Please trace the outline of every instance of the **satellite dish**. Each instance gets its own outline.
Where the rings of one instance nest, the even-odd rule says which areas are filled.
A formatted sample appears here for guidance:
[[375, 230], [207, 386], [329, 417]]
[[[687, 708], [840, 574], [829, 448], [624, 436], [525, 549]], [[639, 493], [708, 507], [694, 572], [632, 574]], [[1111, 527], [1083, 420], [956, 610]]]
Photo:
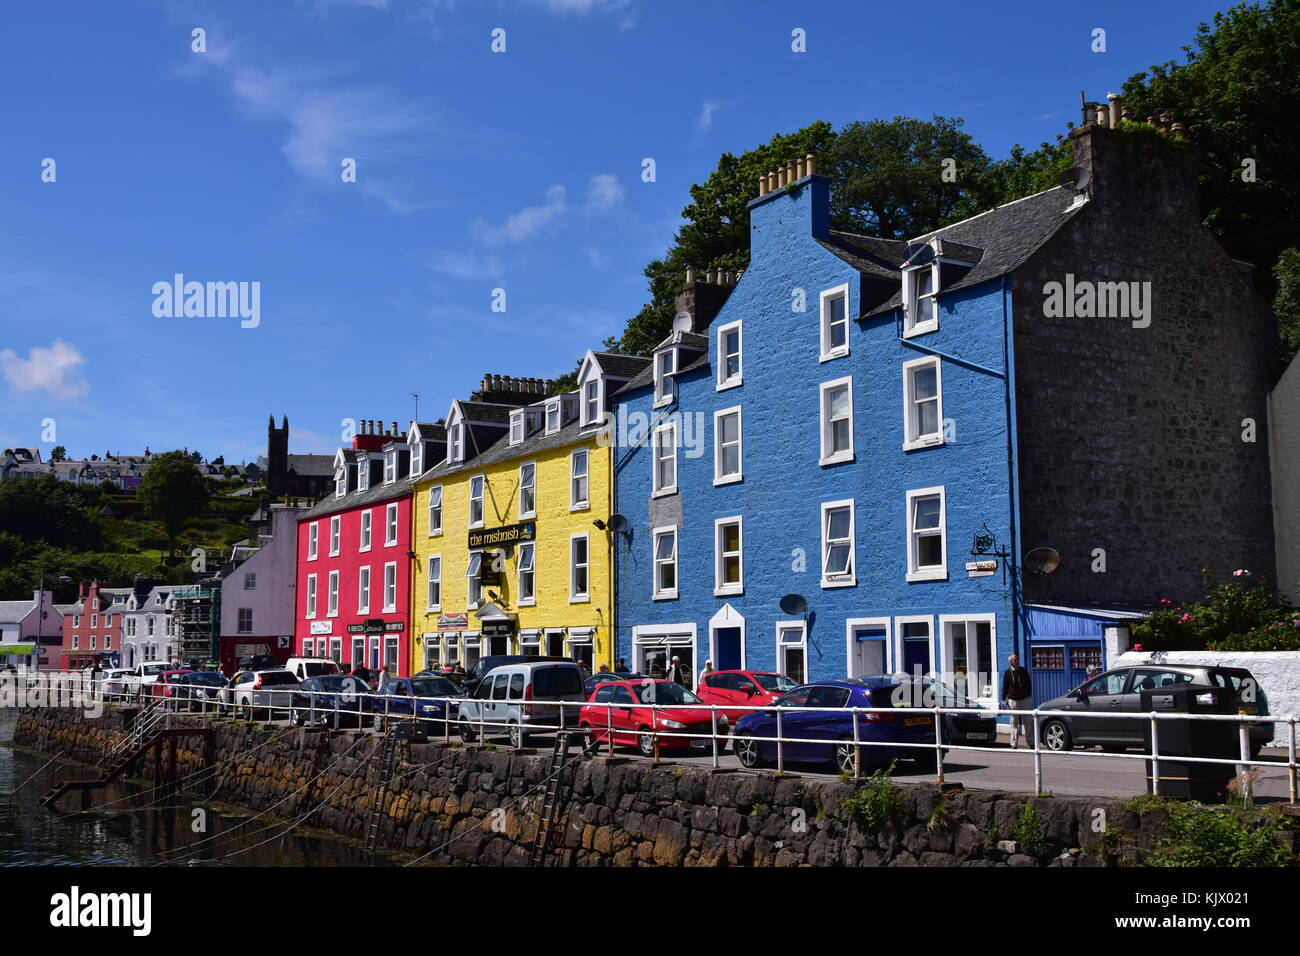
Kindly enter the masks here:
[[802, 595], [796, 594], [787, 594], [780, 599], [779, 606], [783, 613], [790, 615], [796, 615], [801, 614], [806, 610], [807, 604], [806, 600]]
[[927, 264], [933, 261], [935, 257], [935, 251], [931, 242], [923, 241], [910, 243], [906, 249], [904, 266], [918, 266]]
[[627, 531], [628, 523], [626, 517], [620, 514], [612, 514], [607, 523], [609, 530], [616, 533], [621, 533]]
[[1058, 183], [1062, 186], [1066, 187], [1077, 193], [1083, 191], [1090, 182], [1091, 174], [1090, 170], [1082, 167], [1072, 167], [1058, 177]]
[[692, 315], [688, 312], [683, 311], [678, 313], [673, 320], [672, 328], [674, 332], [691, 332], [693, 329], [693, 320]]
[[1052, 547], [1038, 547], [1027, 553], [1024, 559], [1024, 564], [1027, 569], [1036, 573], [1048, 574], [1054, 571], [1060, 564], [1060, 554]]

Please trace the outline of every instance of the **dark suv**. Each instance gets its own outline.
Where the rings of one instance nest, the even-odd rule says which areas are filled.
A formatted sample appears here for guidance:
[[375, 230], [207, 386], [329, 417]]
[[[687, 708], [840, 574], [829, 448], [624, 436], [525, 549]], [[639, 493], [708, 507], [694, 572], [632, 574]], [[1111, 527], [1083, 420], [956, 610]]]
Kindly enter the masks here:
[[[1264, 716], [1268, 714], [1267, 701], [1262, 688], [1245, 668], [1189, 664], [1168, 664], [1150, 661], [1107, 671], [1062, 696], [1041, 704], [1039, 709], [1070, 711], [1069, 716], [1045, 717], [1040, 720], [1040, 739], [1044, 747], [1054, 751], [1068, 750], [1078, 745], [1100, 745], [1105, 751], [1120, 751], [1135, 747], [1145, 747], [1150, 722], [1141, 713], [1141, 695], [1143, 691], [1184, 684], [1221, 688], [1234, 696], [1239, 712]], [[1274, 731], [1272, 723], [1253, 723], [1249, 728], [1252, 759], [1272, 739]], [[1100, 713], [1133, 713], [1132, 719], [1093, 716]]]

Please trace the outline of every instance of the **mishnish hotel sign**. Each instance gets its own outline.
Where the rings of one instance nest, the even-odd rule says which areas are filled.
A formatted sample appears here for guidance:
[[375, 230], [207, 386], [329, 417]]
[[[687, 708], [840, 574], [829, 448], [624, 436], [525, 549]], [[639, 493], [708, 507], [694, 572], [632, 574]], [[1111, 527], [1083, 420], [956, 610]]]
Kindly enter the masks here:
[[473, 549], [508, 544], [533, 541], [536, 535], [534, 522], [525, 522], [488, 529], [471, 530], [468, 535], [468, 548]]

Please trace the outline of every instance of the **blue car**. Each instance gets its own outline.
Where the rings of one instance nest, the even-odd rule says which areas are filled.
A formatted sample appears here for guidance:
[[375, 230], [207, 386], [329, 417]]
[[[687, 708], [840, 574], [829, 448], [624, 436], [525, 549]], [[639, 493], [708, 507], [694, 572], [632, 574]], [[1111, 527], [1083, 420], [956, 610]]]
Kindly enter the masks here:
[[[834, 679], [800, 686], [773, 701], [773, 708], [796, 708], [781, 712], [781, 737], [804, 738], [815, 742], [784, 742], [784, 759], [792, 762], [833, 763], [841, 773], [854, 773], [854, 720], [851, 708], [892, 708], [899, 713], [858, 713], [858, 741], [876, 744], [935, 744], [934, 718], [930, 713], [912, 711], [908, 703], [920, 697], [906, 681], [888, 677]], [[777, 759], [777, 709], [753, 712], [737, 721], [733, 738], [736, 755], [744, 767], [755, 768]], [[862, 767], [886, 765], [895, 759], [910, 759], [925, 769], [937, 766], [934, 747], [860, 746], [859, 762]]]
[[449, 679], [438, 677], [414, 677], [410, 678], [389, 678], [377, 692], [365, 698], [365, 709], [372, 714], [371, 725], [374, 730], [383, 732], [389, 719], [418, 719], [421, 730], [430, 733], [443, 733], [449, 716], [454, 719], [456, 715], [456, 705], [445, 700], [432, 698], [457, 698], [463, 696], [461, 690]]

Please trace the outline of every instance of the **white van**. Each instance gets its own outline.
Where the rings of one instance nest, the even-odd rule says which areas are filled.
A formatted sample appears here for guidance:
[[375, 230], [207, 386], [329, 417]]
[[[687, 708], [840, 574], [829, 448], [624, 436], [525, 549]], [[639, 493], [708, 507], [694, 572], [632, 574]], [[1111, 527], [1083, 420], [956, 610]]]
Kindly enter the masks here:
[[283, 668], [290, 671], [300, 682], [313, 677], [341, 674], [340, 666], [333, 660], [328, 658], [300, 657], [290, 657]]
[[[462, 740], [469, 744], [480, 737], [508, 735], [512, 747], [526, 746], [530, 732], [553, 730], [560, 725], [576, 727], [582, 703], [586, 700], [582, 669], [576, 662], [541, 661], [500, 665], [483, 677], [472, 697], [461, 700], [458, 707], [458, 729]], [[560, 701], [573, 703], [562, 708], [556, 704]]]

